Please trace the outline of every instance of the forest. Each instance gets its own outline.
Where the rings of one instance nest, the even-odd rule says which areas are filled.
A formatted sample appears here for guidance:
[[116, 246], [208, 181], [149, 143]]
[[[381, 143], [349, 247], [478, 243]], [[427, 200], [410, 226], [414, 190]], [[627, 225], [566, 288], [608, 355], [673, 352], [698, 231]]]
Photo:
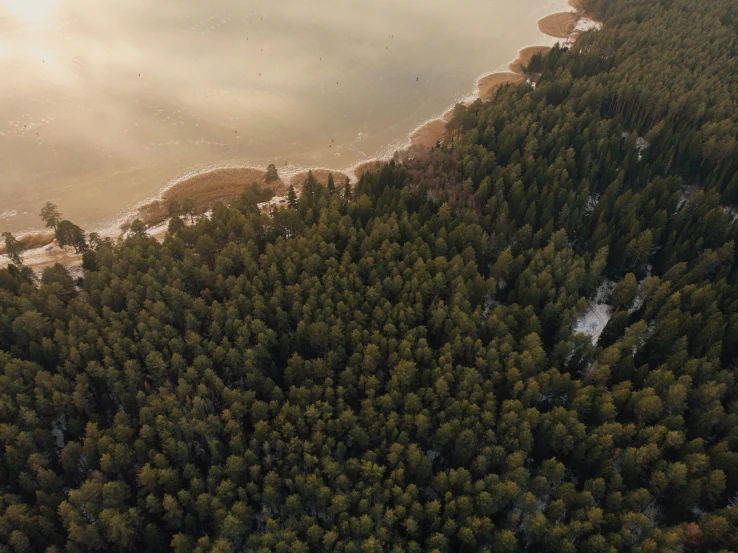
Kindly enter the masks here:
[[[503, 87], [492, 101], [457, 107], [445, 141], [426, 153], [408, 153], [361, 177], [356, 186], [308, 179], [286, 207], [267, 214], [257, 209], [264, 192], [250, 186], [230, 205], [217, 204], [208, 216], [174, 211], [169, 233], [161, 244], [134, 222], [126, 238], [115, 242], [90, 235], [45, 207], [67, 245], [85, 253], [81, 278], [57, 264], [38, 275], [22, 264], [22, 255], [0, 273], [0, 552], [172, 551], [176, 553], [445, 552], [738, 552], [738, 276], [736, 261], [738, 179], [738, 3], [734, 0], [589, 0], [585, 8], [605, 24], [602, 30], [586, 32], [569, 48], [557, 47], [528, 66], [530, 81]], [[597, 339], [575, 329], [597, 294], [604, 295], [612, 315]]]

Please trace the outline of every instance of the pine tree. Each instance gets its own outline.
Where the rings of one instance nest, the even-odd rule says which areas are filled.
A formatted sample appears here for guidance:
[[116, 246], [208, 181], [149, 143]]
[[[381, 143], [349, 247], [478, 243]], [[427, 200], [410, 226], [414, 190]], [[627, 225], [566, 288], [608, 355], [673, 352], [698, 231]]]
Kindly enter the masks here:
[[297, 204], [297, 195], [293, 185], [290, 185], [288, 192], [288, 198], [287, 196], [288, 203], [288, 207], [293, 209], [296, 208]]

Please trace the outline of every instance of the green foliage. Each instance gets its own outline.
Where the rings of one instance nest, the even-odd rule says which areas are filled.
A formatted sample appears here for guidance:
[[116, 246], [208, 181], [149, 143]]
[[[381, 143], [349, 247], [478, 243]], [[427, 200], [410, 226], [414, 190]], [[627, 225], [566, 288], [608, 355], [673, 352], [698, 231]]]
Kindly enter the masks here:
[[294, 186], [290, 185], [288, 192], [288, 207], [292, 209], [296, 207], [297, 205], [297, 195]]
[[22, 264], [22, 253], [25, 248], [22, 242], [15, 238], [13, 234], [9, 232], [3, 232], [2, 236], [4, 239], [6, 254], [13, 263], [21, 267]]
[[74, 249], [75, 253], [81, 253], [87, 249], [87, 243], [85, 237], [85, 232], [78, 226], [67, 220], [62, 220], [56, 225], [55, 236], [56, 240], [59, 246], [63, 248], [70, 246]]
[[274, 164], [269, 164], [266, 171], [265, 176], [265, 182], [268, 184], [279, 180], [278, 172]]

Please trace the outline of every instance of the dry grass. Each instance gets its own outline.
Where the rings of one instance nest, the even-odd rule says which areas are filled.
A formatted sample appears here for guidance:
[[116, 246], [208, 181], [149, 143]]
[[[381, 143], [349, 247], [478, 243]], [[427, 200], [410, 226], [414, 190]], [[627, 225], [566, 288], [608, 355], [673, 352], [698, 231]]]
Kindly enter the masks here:
[[548, 16], [538, 21], [540, 31], [551, 36], [559, 38], [569, 38], [573, 31], [579, 17], [576, 13], [570, 12], [560, 12]]
[[[203, 212], [212, 208], [214, 204], [220, 201], [227, 204], [239, 196], [247, 186], [255, 183], [261, 186], [266, 186], [264, 170], [253, 168], [222, 168], [193, 176], [176, 184], [164, 192], [160, 200], [156, 200], [139, 208], [137, 216], [146, 226], [152, 226], [164, 222], [169, 216], [168, 204], [173, 200], [180, 202], [186, 199], [191, 199], [195, 201], [198, 211]], [[280, 180], [267, 185], [277, 194], [286, 194], [287, 186]], [[125, 231], [130, 223], [126, 223], [120, 228]]]
[[436, 143], [444, 140], [446, 129], [446, 121], [440, 118], [428, 121], [413, 131], [410, 136], [411, 147], [417, 147], [427, 149], [434, 147]]
[[[40, 248], [52, 243], [55, 238], [54, 232], [50, 231], [30, 233], [18, 238], [26, 250]], [[4, 255], [6, 252], [6, 248], [3, 241], [0, 245], [0, 255]]]
[[530, 62], [534, 55], [539, 53], [544, 54], [550, 50], [550, 47], [542, 46], [532, 46], [521, 49], [517, 57], [510, 65], [509, 67], [512, 72], [523, 74], [523, 68], [530, 64]]
[[[197, 175], [178, 183], [166, 191], [163, 195], [163, 200], [168, 203], [172, 200], [181, 201], [188, 198], [195, 200], [199, 209], [207, 210], [218, 201], [229, 202], [239, 196], [248, 185], [253, 184], [265, 185], [265, 171], [253, 168], [224, 168]], [[268, 184], [277, 193], [287, 190], [281, 180]]]
[[[327, 185], [328, 179], [328, 175], [332, 173], [336, 187], [342, 186], [345, 182], [347, 175], [341, 172], [324, 169], [313, 169], [312, 173], [319, 184]], [[303, 171], [292, 176], [289, 182], [292, 186], [299, 190], [303, 184], [308, 175], [308, 171]], [[275, 194], [279, 196], [284, 194]]]
[[[169, 216], [168, 204], [160, 200], [156, 200], [139, 208], [137, 216], [146, 226], [152, 226], [160, 223], [167, 219]], [[124, 232], [127, 231], [130, 226], [130, 222], [126, 222], [120, 227]]]
[[480, 98], [485, 99], [492, 99], [498, 88], [509, 83], [516, 83], [521, 81], [525, 78], [521, 74], [510, 72], [497, 72], [485, 76], [480, 79], [477, 84]]

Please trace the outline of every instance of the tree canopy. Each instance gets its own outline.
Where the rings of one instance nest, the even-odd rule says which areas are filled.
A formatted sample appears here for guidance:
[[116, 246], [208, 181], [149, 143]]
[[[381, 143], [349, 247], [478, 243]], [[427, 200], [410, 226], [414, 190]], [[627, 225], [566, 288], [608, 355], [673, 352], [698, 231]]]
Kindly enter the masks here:
[[[216, 204], [210, 216], [172, 224], [163, 244], [139, 231], [116, 243], [91, 239], [82, 280], [73, 280], [64, 266], [47, 267], [38, 279], [29, 269], [0, 269], [0, 548], [10, 551], [341, 552], [614, 552], [738, 551], [738, 295], [732, 189], [735, 178], [737, 6], [733, 0], [714, 0], [698, 7], [687, 1], [604, 0], [587, 6], [606, 22], [603, 31], [584, 33], [570, 49], [556, 47], [535, 63], [540, 72], [535, 88], [526, 82], [501, 88], [494, 100], [457, 108], [449, 137], [426, 155], [391, 162], [335, 194], [309, 174], [293, 207], [261, 214], [259, 192], [251, 186], [231, 205]], [[612, 316], [598, 340], [574, 330], [598, 296], [610, 306]]]

